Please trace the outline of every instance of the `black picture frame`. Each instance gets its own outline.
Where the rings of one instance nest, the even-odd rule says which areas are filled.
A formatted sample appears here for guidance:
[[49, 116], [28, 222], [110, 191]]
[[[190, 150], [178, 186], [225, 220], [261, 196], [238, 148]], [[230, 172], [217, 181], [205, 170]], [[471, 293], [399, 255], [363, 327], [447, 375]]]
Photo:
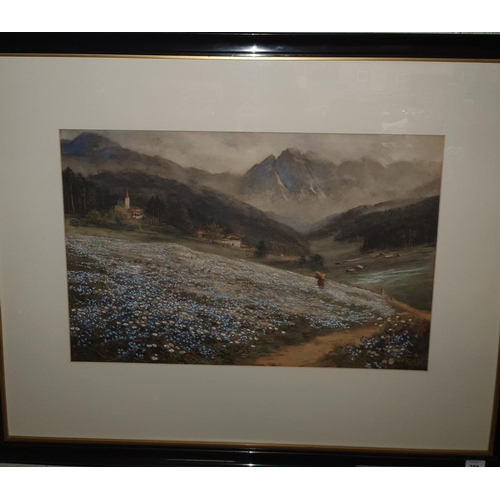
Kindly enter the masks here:
[[[500, 61], [500, 36], [480, 34], [350, 34], [194, 33], [106, 34], [0, 34], [0, 55], [129, 55], [146, 56], [151, 55], [249, 57], [335, 57], [408, 59]], [[5, 441], [3, 431], [4, 411], [0, 411], [0, 462], [30, 464], [85, 466], [118, 466], [141, 465], [156, 466], [195, 465], [230, 466], [238, 465], [325, 466], [375, 465], [422, 466], [464, 466], [467, 459], [484, 459], [487, 466], [498, 466], [500, 451], [500, 419], [496, 413], [492, 456], [396, 453], [337, 451], [315, 451], [304, 448], [275, 449], [254, 447], [180, 446], [116, 444], [88, 444]], [[495, 402], [498, 408], [498, 377]], [[1, 410], [6, 404], [3, 399]]]

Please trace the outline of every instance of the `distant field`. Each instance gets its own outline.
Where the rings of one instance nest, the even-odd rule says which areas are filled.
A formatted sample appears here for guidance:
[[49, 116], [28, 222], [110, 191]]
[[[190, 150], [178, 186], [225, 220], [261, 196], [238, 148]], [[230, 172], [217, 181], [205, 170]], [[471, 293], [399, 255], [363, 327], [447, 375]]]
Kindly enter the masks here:
[[[418, 309], [427, 311], [431, 311], [435, 256], [435, 248], [421, 246], [410, 249], [387, 252], [389, 254], [401, 254], [401, 257], [385, 258], [373, 258], [381, 252], [377, 251], [367, 254], [360, 254], [359, 249], [359, 243], [348, 243], [338, 242], [331, 238], [313, 241], [311, 245], [312, 252], [321, 254], [324, 258], [325, 264], [328, 268], [326, 278], [342, 283], [366, 288], [379, 293], [383, 288], [387, 295]], [[345, 269], [359, 264], [364, 268], [356, 272], [347, 273]], [[345, 262], [353, 259], [357, 259], [353, 262]]]
[[158, 243], [158, 242], [175, 243], [185, 246], [189, 249], [230, 258], [238, 258], [247, 260], [254, 260], [252, 251], [243, 250], [231, 248], [221, 244], [216, 245], [196, 238], [187, 236], [172, 228], [170, 232], [162, 232], [152, 226], [143, 225], [141, 231], [119, 231], [96, 226], [72, 227], [66, 220], [66, 236], [76, 235], [99, 236], [113, 238], [124, 239], [131, 242]]

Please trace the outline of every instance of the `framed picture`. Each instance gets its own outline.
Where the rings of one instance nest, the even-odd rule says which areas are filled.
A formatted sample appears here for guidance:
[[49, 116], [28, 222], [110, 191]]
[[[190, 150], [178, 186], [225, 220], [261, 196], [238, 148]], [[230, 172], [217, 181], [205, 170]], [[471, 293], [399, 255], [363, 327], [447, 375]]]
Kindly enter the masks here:
[[7, 460], [53, 453], [55, 463], [68, 446], [80, 462], [123, 463], [145, 453], [154, 460], [249, 460], [265, 463], [293, 463], [375, 457], [457, 461], [467, 457], [497, 458], [500, 293], [498, 172], [500, 113], [500, 48], [497, 35], [197, 35], [177, 34], [89, 38], [79, 35], [41, 37], [35, 48], [27, 38], [10, 36], [0, 40], [0, 212], [0, 274], [3, 452]]

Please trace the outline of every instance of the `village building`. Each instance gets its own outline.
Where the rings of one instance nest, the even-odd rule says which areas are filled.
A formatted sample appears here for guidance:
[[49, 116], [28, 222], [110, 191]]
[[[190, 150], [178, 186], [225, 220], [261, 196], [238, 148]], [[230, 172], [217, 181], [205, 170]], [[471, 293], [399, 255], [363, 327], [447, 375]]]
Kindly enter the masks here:
[[233, 247], [237, 248], [241, 248], [242, 242], [243, 237], [240, 235], [236, 233], [230, 233], [225, 235], [218, 241], [222, 244]]
[[130, 206], [130, 199], [129, 194], [127, 189], [125, 196], [124, 203], [124, 207], [127, 212], [127, 218], [130, 219], [138, 220], [143, 219], [144, 215], [144, 210], [138, 207]]
[[[215, 243], [220, 244], [240, 249], [246, 246], [242, 244], [243, 236], [236, 233], [229, 233], [224, 235], [220, 238], [215, 241]], [[208, 232], [202, 229], [198, 229], [195, 234], [198, 239], [209, 240]]]

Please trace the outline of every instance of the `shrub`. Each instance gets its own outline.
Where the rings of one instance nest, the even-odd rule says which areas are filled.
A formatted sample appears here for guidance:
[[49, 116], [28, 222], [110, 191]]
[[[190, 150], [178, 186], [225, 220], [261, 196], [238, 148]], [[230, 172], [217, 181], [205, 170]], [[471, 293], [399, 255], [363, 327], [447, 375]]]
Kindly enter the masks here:
[[261, 258], [265, 256], [269, 253], [269, 251], [264, 241], [262, 240], [261, 240], [256, 247], [254, 254], [255, 256]]
[[113, 220], [119, 224], [123, 222], [127, 217], [127, 212], [125, 208], [118, 206], [113, 206], [109, 211], [107, 215], [107, 217]]
[[100, 224], [100, 223], [102, 219], [101, 215], [96, 209], [89, 211], [85, 218], [87, 222], [97, 225]]

